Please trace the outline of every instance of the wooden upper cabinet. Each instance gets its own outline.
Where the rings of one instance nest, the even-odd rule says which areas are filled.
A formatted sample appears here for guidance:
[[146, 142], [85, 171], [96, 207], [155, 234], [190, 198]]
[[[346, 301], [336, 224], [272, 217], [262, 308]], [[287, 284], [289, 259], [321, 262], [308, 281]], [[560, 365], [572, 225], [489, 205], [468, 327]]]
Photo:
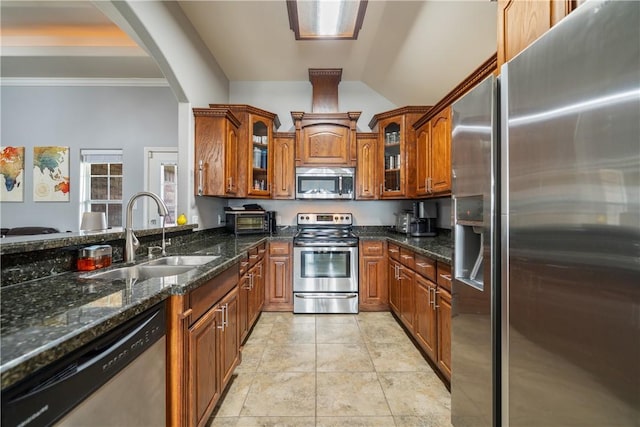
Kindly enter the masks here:
[[295, 133], [276, 133], [274, 139], [272, 150], [273, 154], [272, 181], [271, 195], [273, 199], [295, 199], [295, 173], [294, 169], [295, 155]]
[[[239, 182], [236, 197], [269, 198], [271, 194], [272, 178], [271, 168], [273, 163], [272, 156], [273, 134], [280, 125], [278, 115], [249, 105], [239, 104], [220, 105], [229, 108], [241, 123], [239, 130], [238, 173]], [[209, 105], [212, 107], [217, 105]]]
[[451, 193], [451, 108], [447, 107], [431, 119], [431, 174], [428, 180], [429, 193], [439, 195]]
[[219, 108], [201, 108], [193, 109], [195, 121], [195, 194], [205, 196], [235, 197], [238, 193], [239, 187], [238, 172], [238, 137], [240, 122], [236, 116], [227, 108]]
[[375, 115], [368, 126], [378, 134], [378, 158], [377, 163], [379, 194], [381, 199], [388, 199], [407, 198], [414, 192], [415, 184], [415, 174], [409, 166], [415, 164], [416, 154], [416, 136], [415, 131], [411, 125], [420, 117], [430, 110], [430, 106], [409, 106]]
[[510, 60], [578, 6], [583, 1], [567, 0], [498, 0], [498, 68], [504, 63]]
[[357, 156], [356, 179], [356, 199], [363, 200], [372, 200], [378, 198], [377, 185], [377, 133], [357, 133]]
[[296, 166], [337, 166], [354, 167], [356, 163], [356, 124], [361, 112], [339, 113], [312, 113], [292, 112], [296, 135]]
[[428, 179], [431, 174], [430, 166], [431, 164], [430, 160], [432, 156], [431, 139], [431, 122], [429, 121], [416, 131], [416, 161], [415, 165], [416, 181], [416, 191], [415, 195], [419, 197], [429, 195], [428, 188]]
[[417, 135], [416, 152], [416, 177], [415, 196], [422, 197], [438, 196], [449, 194], [451, 190], [451, 136], [450, 132], [451, 120], [450, 113], [452, 109], [448, 106], [433, 115], [431, 119], [423, 123], [416, 131]]

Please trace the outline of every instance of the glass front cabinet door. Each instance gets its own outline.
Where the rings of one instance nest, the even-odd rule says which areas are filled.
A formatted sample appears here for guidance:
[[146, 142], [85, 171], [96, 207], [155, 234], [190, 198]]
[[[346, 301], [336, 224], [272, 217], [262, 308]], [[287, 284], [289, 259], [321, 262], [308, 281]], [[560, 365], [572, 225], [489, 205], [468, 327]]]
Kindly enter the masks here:
[[269, 152], [272, 135], [270, 123], [265, 120], [252, 115], [250, 130], [251, 146], [251, 156], [250, 167], [248, 168], [249, 174], [249, 185], [248, 194], [254, 196], [269, 196], [271, 185], [271, 168]]
[[392, 122], [383, 127], [383, 151], [384, 167], [382, 194], [386, 194], [393, 195], [403, 191], [402, 184], [405, 179], [403, 171], [405, 170], [403, 157], [404, 151], [401, 147], [403, 146], [401, 127], [400, 122]]

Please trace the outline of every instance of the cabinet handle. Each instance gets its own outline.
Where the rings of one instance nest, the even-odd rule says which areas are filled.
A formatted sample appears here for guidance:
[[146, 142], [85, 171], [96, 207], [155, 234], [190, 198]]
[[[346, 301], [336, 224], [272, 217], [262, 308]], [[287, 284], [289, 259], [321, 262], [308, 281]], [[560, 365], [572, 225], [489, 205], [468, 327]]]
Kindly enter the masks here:
[[422, 268], [426, 268], [431, 267], [429, 264], [425, 263], [416, 263], [416, 265]]
[[394, 253], [396, 253], [400, 251], [396, 249], [395, 249], [389, 249], [389, 252]]
[[252, 290], [254, 286], [253, 279], [254, 279], [254, 275], [255, 274], [251, 273], [249, 275], [249, 290]]
[[248, 266], [249, 262], [247, 261], [242, 261], [241, 264], [242, 267], [244, 267]]
[[451, 274], [440, 274], [440, 278], [441, 277], [446, 280], [451, 281]]
[[224, 331], [226, 325], [225, 324], [225, 311], [226, 305], [224, 305], [219, 308], [215, 310], [221, 312], [221, 324], [216, 327]]
[[439, 293], [436, 289], [437, 288], [433, 288], [433, 308], [435, 311], [438, 307], [439, 309], [439, 305], [437, 305], [437, 301], [436, 294]]
[[429, 287], [428, 288], [428, 306], [429, 306], [433, 305], [431, 303], [431, 289], [433, 288]]
[[432, 193], [432, 178], [430, 177], [427, 178], [428, 186], [428, 190], [427, 188], [428, 193]]
[[260, 274], [256, 277], [261, 278], [262, 278], [263, 268], [263, 267], [262, 263], [258, 265], [260, 272]]
[[402, 266], [398, 265], [397, 264], [398, 272], [398, 280], [402, 280], [401, 273], [400, 275], [400, 270], [404, 269], [403, 268]]
[[404, 259], [411, 258], [413, 257], [409, 255], [402, 255], [403, 260]]
[[227, 191], [231, 191], [233, 187], [233, 179], [232, 177], [228, 177], [228, 182]]
[[202, 196], [203, 194], [203, 160], [199, 160], [199, 173], [198, 171], [199, 176], [198, 195]]
[[224, 324], [225, 328], [229, 326], [229, 315], [228, 304], [227, 302], [224, 306], [224, 316], [225, 314]]
[[383, 193], [383, 184], [380, 184], [380, 195], [384, 194]]
[[180, 319], [182, 320], [188, 317], [192, 314], [193, 310], [190, 308], [186, 310], [180, 315]]

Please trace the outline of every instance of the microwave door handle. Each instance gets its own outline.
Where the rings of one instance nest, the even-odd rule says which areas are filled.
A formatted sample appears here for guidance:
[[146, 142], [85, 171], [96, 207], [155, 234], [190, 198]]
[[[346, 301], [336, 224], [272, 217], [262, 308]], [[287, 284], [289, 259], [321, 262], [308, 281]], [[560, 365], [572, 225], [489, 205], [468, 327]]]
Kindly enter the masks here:
[[341, 196], [343, 192], [343, 177], [341, 176], [338, 177], [339, 189], [339, 195]]

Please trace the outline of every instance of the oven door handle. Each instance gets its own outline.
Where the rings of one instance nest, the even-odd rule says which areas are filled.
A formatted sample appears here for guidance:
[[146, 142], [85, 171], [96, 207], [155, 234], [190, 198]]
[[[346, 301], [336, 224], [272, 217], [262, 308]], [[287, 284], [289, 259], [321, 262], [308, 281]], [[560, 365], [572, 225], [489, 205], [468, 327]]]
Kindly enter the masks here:
[[354, 298], [358, 296], [355, 292], [350, 294], [336, 295], [325, 295], [315, 294], [307, 295], [297, 294], [293, 295], [297, 298], [304, 299], [325, 299], [329, 298], [334, 299], [347, 299]]

